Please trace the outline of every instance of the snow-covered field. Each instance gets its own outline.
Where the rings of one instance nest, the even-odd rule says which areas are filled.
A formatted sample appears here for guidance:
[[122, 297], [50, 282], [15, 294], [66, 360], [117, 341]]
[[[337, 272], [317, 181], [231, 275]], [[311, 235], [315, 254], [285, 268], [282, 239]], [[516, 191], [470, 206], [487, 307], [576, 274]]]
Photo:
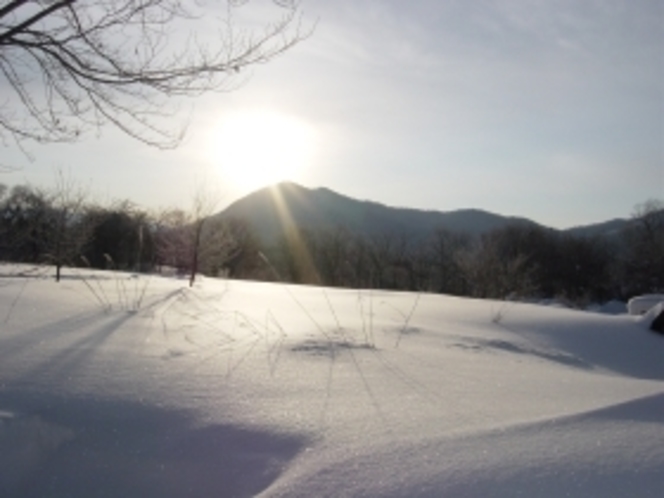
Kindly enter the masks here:
[[638, 318], [524, 304], [464, 299], [437, 295], [345, 290], [202, 279], [190, 290], [181, 279], [69, 270], [60, 284], [27, 267], [2, 265], [0, 283], [0, 497], [369, 497], [664, 497], [664, 337], [649, 331]]

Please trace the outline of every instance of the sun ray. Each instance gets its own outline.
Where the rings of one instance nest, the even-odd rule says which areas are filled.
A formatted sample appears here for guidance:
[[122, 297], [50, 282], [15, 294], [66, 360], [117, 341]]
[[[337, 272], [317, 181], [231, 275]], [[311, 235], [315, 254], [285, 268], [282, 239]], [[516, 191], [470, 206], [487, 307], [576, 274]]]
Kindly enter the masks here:
[[322, 281], [316, 267], [311, 254], [300, 232], [299, 228], [294, 221], [286, 203], [283, 198], [281, 189], [289, 187], [276, 185], [271, 188], [270, 191], [277, 209], [277, 216], [282, 227], [288, 249], [288, 253], [293, 255], [295, 264], [295, 270], [300, 274], [294, 276], [299, 283], [316, 284], [321, 284]]

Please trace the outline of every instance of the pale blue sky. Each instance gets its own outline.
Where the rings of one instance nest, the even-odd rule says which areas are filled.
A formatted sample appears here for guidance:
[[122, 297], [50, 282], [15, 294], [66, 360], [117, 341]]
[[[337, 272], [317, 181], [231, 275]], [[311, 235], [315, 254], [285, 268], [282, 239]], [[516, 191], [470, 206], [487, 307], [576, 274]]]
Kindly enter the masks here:
[[238, 181], [239, 152], [212, 152], [216, 144], [240, 143], [254, 161], [270, 162], [260, 152], [273, 156], [269, 127], [248, 138], [223, 139], [223, 123], [241, 123], [237, 117], [259, 116], [246, 126], [261, 128], [262, 115], [285, 131], [283, 142], [300, 152], [294, 156], [301, 169], [263, 174], [266, 179], [284, 175], [309, 187], [324, 186], [350, 196], [400, 206], [440, 210], [479, 208], [507, 215], [525, 216], [544, 224], [561, 228], [629, 215], [634, 205], [653, 197], [664, 198], [664, 2], [657, 0], [427, 0], [413, 1], [304, 0], [305, 19], [319, 20], [313, 36], [280, 58], [253, 70], [249, 82], [234, 93], [207, 96], [196, 101], [187, 139], [177, 151], [165, 152], [149, 149], [109, 128], [75, 145], [31, 147], [36, 160], [30, 163], [9, 147], [2, 154], [24, 169], [0, 177], [3, 183], [31, 182], [47, 186], [55, 168], [63, 168], [103, 200], [128, 198], [145, 207], [187, 205], [197, 181], [217, 182], [224, 199], [221, 208], [259, 185]]

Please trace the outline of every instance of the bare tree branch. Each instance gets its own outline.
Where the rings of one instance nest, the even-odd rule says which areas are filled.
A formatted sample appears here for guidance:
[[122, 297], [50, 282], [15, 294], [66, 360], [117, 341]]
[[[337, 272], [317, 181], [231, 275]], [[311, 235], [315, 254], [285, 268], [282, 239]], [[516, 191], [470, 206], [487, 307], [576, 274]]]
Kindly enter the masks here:
[[14, 35], [27, 31], [29, 27], [35, 24], [44, 18], [48, 16], [57, 10], [61, 9], [73, 3], [76, 0], [63, 0], [46, 7], [42, 10], [21, 23], [8, 30], [7, 32], [0, 34], [0, 44], [8, 43]]
[[[18, 144], [28, 139], [42, 143], [76, 141], [90, 129], [98, 129], [110, 123], [141, 142], [160, 148], [172, 148], [180, 144], [185, 126], [172, 120], [184, 98], [234, 89], [240, 71], [245, 68], [270, 61], [309, 35], [312, 28], [303, 28], [299, 2], [295, 0], [271, 0], [277, 15], [274, 21], [258, 28], [239, 28], [233, 14], [253, 0], [226, 0], [226, 16], [217, 19], [210, 10], [219, 5], [214, 2], [184, 2], [177, 0], [13, 0], [0, 7], [0, 140], [11, 138]], [[211, 22], [215, 18], [216, 35], [212, 38], [199, 35]]]
[[11, 2], [10, 2], [6, 5], [4, 7], [0, 8], [0, 19], [4, 17], [30, 0], [15, 0]]

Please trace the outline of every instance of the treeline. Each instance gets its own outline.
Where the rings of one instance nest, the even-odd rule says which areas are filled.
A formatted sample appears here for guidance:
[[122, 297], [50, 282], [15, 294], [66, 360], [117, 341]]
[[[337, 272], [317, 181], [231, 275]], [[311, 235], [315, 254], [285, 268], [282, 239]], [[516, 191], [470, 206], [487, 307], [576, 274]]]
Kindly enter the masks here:
[[637, 208], [627, 227], [619, 233], [593, 237], [576, 236], [530, 224], [513, 225], [490, 232], [476, 239], [440, 228], [424, 240], [416, 241], [396, 234], [371, 237], [350, 233], [342, 228], [323, 232], [290, 230], [270, 253], [270, 259], [282, 280], [333, 286], [434, 292], [483, 298], [529, 297], [558, 298], [577, 304], [627, 298], [639, 294], [664, 291], [664, 205], [658, 201], [649, 201]]
[[63, 267], [86, 267], [144, 272], [174, 272], [189, 276], [191, 284], [197, 273], [210, 275], [229, 274], [257, 274], [253, 266], [259, 261], [257, 243], [246, 226], [238, 221], [223, 222], [210, 216], [196, 201], [192, 210], [173, 209], [156, 212], [146, 212], [128, 201], [117, 202], [109, 206], [101, 206], [88, 201], [86, 194], [60, 177], [53, 189], [43, 189], [27, 185], [20, 185], [9, 188], [0, 184], [0, 259], [6, 261], [55, 265], [55, 280], [60, 280]]
[[637, 208], [626, 228], [610, 236], [586, 237], [576, 236], [530, 224], [508, 226], [475, 238], [440, 228], [423, 240], [413, 240], [395, 233], [369, 237], [340, 228], [330, 231], [309, 231], [292, 228], [272, 247], [263, 247], [246, 222], [214, 216], [213, 203], [206, 203], [203, 195], [195, 198], [190, 210], [175, 209], [148, 212], [127, 201], [101, 206], [89, 201], [84, 193], [60, 177], [53, 189], [42, 189], [26, 185], [10, 188], [0, 185], [0, 260], [55, 265], [55, 278], [59, 280], [63, 267], [73, 266], [148, 272], [175, 272], [188, 276], [192, 285], [196, 274], [356, 288], [372, 288], [443, 293], [484, 298], [531, 297], [564, 299], [578, 304], [664, 291], [664, 203], [650, 200]]

